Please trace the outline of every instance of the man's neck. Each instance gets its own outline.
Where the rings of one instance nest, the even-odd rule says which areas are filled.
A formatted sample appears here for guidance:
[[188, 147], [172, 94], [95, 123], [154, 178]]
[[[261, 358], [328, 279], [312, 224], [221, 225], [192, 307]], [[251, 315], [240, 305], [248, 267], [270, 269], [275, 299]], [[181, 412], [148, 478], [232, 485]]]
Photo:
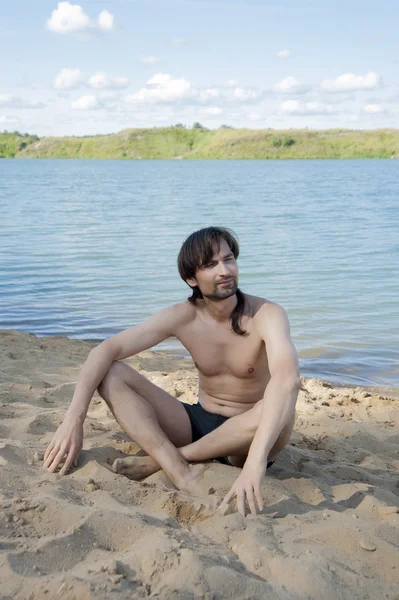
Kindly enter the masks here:
[[219, 322], [223, 322], [229, 320], [232, 312], [237, 304], [237, 297], [235, 293], [234, 295], [224, 300], [214, 301], [204, 297], [203, 299], [205, 303], [206, 309], [208, 311], [212, 318]]

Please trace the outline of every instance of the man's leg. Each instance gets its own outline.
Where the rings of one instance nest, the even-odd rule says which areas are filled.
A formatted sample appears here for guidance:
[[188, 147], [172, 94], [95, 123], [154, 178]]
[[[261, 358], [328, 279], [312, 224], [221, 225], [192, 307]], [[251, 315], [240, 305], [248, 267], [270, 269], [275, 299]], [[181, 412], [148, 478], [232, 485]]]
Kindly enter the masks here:
[[[179, 401], [153, 384], [144, 377], [123, 363], [114, 362], [98, 388], [99, 393], [107, 403], [119, 424], [130, 437], [151, 456], [156, 466], [152, 472], [162, 467], [171, 480], [179, 489], [192, 493], [200, 493], [199, 480], [203, 472], [204, 468], [199, 465], [189, 465], [176, 446], [183, 446], [191, 442], [192, 436], [190, 420], [184, 408]], [[150, 475], [147, 469], [145, 476]]]
[[[230, 463], [234, 466], [243, 467], [250, 447], [258, 426], [259, 422], [261, 407], [261, 402], [258, 402], [253, 408], [239, 415], [230, 418], [216, 429], [195, 442], [179, 449], [183, 457], [188, 461], [201, 461], [220, 456], [227, 456]], [[274, 461], [277, 455], [288, 442], [291, 436], [295, 419], [294, 413], [285, 427], [284, 427], [269, 454], [268, 461]]]
[[[260, 406], [229, 419], [216, 429], [195, 442], [179, 448], [181, 455], [189, 462], [198, 462], [228, 455], [228, 460], [232, 466], [243, 467], [259, 421], [259, 414]], [[134, 457], [121, 458], [114, 462], [114, 471], [136, 479], [141, 479], [157, 471], [161, 468], [153, 458], [149, 457], [142, 458]], [[283, 429], [268, 456], [268, 461], [274, 461], [277, 455], [288, 442], [291, 436], [295, 418], [294, 414], [291, 420]]]
[[[162, 467], [174, 482], [174, 478], [181, 479], [181, 473], [187, 471], [187, 463], [207, 460], [220, 456], [229, 455], [230, 463], [236, 466], [242, 466], [259, 423], [260, 403], [245, 413], [229, 419], [216, 430], [191, 444], [192, 437], [190, 421], [186, 411], [178, 400], [153, 384], [141, 375], [123, 363], [114, 363], [99, 388], [99, 393], [107, 402], [121, 426], [137, 444], [150, 455], [144, 458], [132, 457], [115, 461], [114, 470], [137, 479], [144, 478]], [[269, 461], [288, 442], [294, 421], [283, 430], [269, 456]]]
[[[279, 436], [271, 450], [268, 456], [268, 463], [275, 461], [279, 453], [286, 445], [289, 441], [291, 437], [295, 421], [295, 412], [287, 424], [282, 430]], [[228, 456], [228, 460], [232, 466], [243, 467], [247, 458], [247, 452], [243, 454], [235, 455]]]

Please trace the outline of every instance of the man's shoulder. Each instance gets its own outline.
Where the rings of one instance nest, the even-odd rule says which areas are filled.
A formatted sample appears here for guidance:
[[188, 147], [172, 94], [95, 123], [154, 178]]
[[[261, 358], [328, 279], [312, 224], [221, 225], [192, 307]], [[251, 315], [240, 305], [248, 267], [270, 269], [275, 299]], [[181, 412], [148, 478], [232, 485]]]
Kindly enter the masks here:
[[257, 298], [259, 307], [256, 313], [253, 317], [253, 321], [255, 329], [260, 335], [264, 339], [274, 332], [280, 332], [283, 336], [290, 335], [290, 326], [287, 313], [283, 307], [279, 304], [265, 299]]
[[182, 302], [171, 305], [167, 307], [162, 311], [165, 317], [173, 320], [177, 324], [183, 324], [190, 321], [195, 318], [196, 310], [194, 305], [187, 300]]
[[251, 313], [255, 323], [260, 321], [264, 321], [264, 319], [270, 319], [277, 318], [280, 316], [286, 315], [284, 308], [279, 304], [268, 299], [256, 296], [245, 294], [246, 299], [250, 308]]
[[273, 311], [273, 307], [279, 307], [279, 305], [272, 301], [265, 298], [252, 295], [248, 294], [245, 294], [245, 299], [247, 303], [251, 313], [253, 317], [257, 316], [259, 314], [266, 314]]

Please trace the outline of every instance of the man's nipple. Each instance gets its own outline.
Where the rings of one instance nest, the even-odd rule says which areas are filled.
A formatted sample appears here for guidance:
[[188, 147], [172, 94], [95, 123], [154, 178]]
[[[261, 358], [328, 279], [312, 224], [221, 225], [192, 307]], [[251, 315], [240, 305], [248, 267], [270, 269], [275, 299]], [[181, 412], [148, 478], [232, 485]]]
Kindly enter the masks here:
[[254, 372], [254, 368], [253, 367], [249, 367], [248, 369], [248, 373], [253, 373]]

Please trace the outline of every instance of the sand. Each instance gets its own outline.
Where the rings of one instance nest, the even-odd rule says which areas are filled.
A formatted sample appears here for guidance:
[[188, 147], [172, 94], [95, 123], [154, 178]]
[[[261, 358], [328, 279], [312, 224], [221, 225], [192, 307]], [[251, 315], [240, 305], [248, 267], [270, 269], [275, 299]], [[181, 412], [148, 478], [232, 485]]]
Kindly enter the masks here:
[[[260, 515], [243, 517], [234, 509], [224, 515], [216, 509], [240, 470], [210, 460], [204, 476], [204, 496], [195, 498], [176, 490], [161, 471], [142, 482], [134, 482], [111, 471], [112, 460], [141, 450], [120, 430], [102, 399], [94, 396], [85, 425], [85, 444], [77, 467], [64, 477], [44, 471], [40, 459], [70, 402], [79, 370], [93, 344], [59, 337], [42, 338], [4, 330], [0, 334], [0, 598], [133, 599], [151, 598], [188, 600], [195, 599], [371, 599], [399, 599], [399, 464], [398, 399], [358, 388], [339, 388], [315, 379], [304, 379], [298, 402], [297, 418], [294, 437], [265, 477], [262, 489], [265, 507]], [[196, 372], [191, 360], [147, 351], [127, 362], [184, 402], [196, 401]], [[213, 486], [214, 494], [205, 493]]]

